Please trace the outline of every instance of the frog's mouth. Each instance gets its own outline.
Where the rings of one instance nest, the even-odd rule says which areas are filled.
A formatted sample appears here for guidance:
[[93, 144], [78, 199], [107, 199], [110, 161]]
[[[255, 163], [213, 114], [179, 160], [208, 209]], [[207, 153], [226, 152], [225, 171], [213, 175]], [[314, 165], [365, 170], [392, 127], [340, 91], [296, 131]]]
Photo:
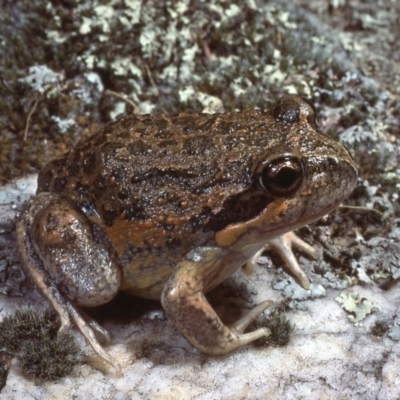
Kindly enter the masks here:
[[[347, 197], [355, 187], [357, 180], [357, 172], [353, 164], [348, 163], [346, 168], [342, 168], [340, 176], [336, 178], [337, 182], [342, 182], [331, 188], [329, 186], [330, 182], [324, 181], [324, 185], [314, 182], [314, 188], [308, 188], [300, 189], [296, 195], [289, 199], [278, 199], [270, 202], [260, 214], [255, 217], [245, 221], [230, 225], [219, 231], [215, 235], [215, 239], [217, 244], [222, 247], [229, 247], [233, 245], [245, 246], [249, 244], [264, 243], [269, 240], [313, 222], [319, 219], [332, 211], [339, 206], [343, 199]], [[317, 190], [315, 188], [325, 187], [327, 190]]]
[[243, 245], [251, 243], [264, 243], [279, 236], [313, 222], [319, 219], [333, 210], [337, 205], [325, 208], [311, 217], [300, 217], [294, 222], [288, 222], [287, 218], [278, 223], [276, 220], [278, 215], [284, 211], [286, 207], [280, 201], [280, 204], [269, 205], [265, 212], [252, 220], [238, 224], [230, 225], [224, 229], [216, 233], [215, 238], [217, 244], [222, 247], [229, 247], [243, 241]]

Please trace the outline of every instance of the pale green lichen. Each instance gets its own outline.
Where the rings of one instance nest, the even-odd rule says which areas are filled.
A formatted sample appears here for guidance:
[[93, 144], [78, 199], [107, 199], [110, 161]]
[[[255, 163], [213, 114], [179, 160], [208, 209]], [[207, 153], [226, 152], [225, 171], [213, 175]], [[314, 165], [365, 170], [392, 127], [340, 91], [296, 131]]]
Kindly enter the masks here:
[[395, 341], [400, 341], [400, 322], [398, 321], [394, 323], [389, 327], [388, 337], [392, 340]]
[[341, 305], [343, 309], [349, 313], [348, 319], [356, 325], [359, 325], [362, 320], [366, 318], [366, 316], [370, 314], [374, 311], [380, 309], [366, 298], [360, 298], [359, 294], [355, 292], [351, 292], [349, 293], [342, 293], [334, 299]]
[[32, 88], [32, 90], [39, 92], [41, 94], [51, 91], [53, 93], [48, 93], [50, 96], [51, 94], [55, 95], [59, 93], [61, 89], [61, 84], [66, 81], [62, 73], [58, 73], [52, 70], [44, 65], [34, 65], [29, 68], [28, 74], [24, 77], [19, 79], [20, 83], [26, 84]]

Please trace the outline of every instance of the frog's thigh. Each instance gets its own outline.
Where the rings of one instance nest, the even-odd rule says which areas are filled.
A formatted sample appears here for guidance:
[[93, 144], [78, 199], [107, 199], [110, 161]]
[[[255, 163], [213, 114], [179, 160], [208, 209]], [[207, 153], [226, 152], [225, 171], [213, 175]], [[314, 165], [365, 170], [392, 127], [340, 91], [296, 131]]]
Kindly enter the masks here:
[[231, 327], [224, 325], [204, 296], [204, 292], [218, 275], [221, 258], [218, 248], [199, 248], [189, 253], [182, 262], [178, 264], [163, 291], [161, 300], [166, 313], [187, 340], [202, 352], [213, 355], [225, 354], [234, 349], [249, 343], [263, 336], [269, 336], [270, 332], [266, 327], [249, 333], [243, 333], [249, 324], [262, 312], [268, 307], [272, 305], [272, 302], [266, 301], [258, 306]]
[[34, 216], [32, 221], [31, 234], [34, 249], [43, 263], [45, 268], [62, 293], [68, 297], [75, 305], [89, 307], [103, 304], [111, 300], [119, 290], [121, 275], [119, 258], [106, 236], [102, 227], [92, 222], [68, 199], [52, 194], [48, 194], [51, 198], [47, 203], [46, 207], [42, 207]]
[[121, 275], [118, 256], [107, 239], [101, 227], [91, 223], [85, 215], [71, 202], [67, 199], [55, 194], [41, 193], [30, 200], [25, 206], [17, 223], [17, 234], [22, 265], [38, 288], [60, 315], [62, 325], [60, 332], [66, 331], [69, 325], [68, 310], [67, 304], [68, 300], [76, 305], [87, 306], [93, 306], [102, 304], [110, 300], [117, 292], [120, 285]]

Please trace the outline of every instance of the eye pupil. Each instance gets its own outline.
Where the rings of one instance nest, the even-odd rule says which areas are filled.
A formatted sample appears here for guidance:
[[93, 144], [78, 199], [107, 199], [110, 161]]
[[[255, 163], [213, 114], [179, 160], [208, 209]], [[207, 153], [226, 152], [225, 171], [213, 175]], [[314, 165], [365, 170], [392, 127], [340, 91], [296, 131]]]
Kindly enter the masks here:
[[298, 159], [287, 157], [274, 160], [264, 165], [263, 165], [260, 177], [260, 182], [262, 187], [269, 192], [277, 196], [291, 196], [300, 186], [304, 176], [304, 170], [302, 165]]
[[283, 188], [287, 188], [291, 187], [296, 180], [298, 176], [298, 175], [297, 171], [287, 167], [283, 167], [275, 173], [271, 178], [273, 181], [275, 185], [279, 185]]

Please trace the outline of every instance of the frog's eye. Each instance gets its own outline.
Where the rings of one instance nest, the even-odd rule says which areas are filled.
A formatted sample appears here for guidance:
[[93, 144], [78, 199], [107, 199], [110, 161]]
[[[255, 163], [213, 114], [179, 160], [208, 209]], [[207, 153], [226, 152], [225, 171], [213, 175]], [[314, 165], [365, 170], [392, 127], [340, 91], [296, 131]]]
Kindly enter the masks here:
[[262, 187], [269, 192], [276, 196], [289, 196], [297, 190], [303, 181], [304, 173], [304, 168], [301, 162], [296, 157], [281, 157], [265, 163], [260, 166], [259, 175], [259, 180]]

